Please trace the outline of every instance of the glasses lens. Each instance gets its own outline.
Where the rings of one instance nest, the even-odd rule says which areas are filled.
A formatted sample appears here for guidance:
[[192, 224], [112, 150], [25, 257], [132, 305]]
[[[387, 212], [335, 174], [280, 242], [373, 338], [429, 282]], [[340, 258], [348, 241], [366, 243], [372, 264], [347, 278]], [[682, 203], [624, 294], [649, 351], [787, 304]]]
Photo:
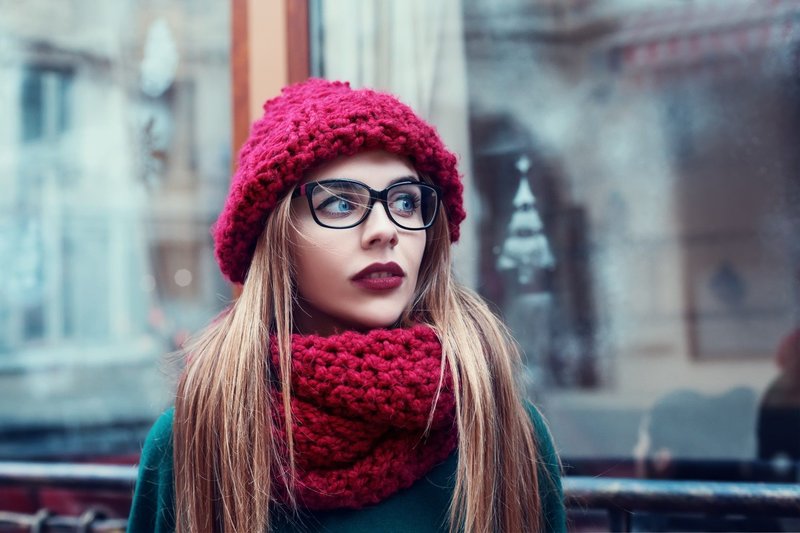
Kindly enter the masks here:
[[405, 184], [401, 183], [390, 187], [387, 194], [387, 206], [394, 220], [398, 225], [410, 229], [420, 229], [429, 225], [435, 216], [438, 204], [438, 199], [435, 189], [424, 184], [414, 183]]
[[320, 183], [313, 189], [312, 198], [312, 203], [317, 219], [325, 225], [332, 227], [346, 227], [354, 225], [361, 219], [369, 204], [370, 199], [369, 190], [360, 184], [346, 181], [329, 181]]

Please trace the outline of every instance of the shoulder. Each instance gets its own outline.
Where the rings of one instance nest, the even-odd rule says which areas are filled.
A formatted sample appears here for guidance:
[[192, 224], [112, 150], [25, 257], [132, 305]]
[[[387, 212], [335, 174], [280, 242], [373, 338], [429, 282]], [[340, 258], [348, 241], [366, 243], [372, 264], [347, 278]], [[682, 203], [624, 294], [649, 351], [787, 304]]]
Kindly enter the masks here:
[[524, 400], [524, 406], [533, 424], [537, 436], [540, 434], [545, 434], [549, 436], [549, 432], [544, 418], [540, 411], [533, 403], [528, 400]]
[[162, 413], [152, 426], [146, 441], [145, 446], [149, 445], [160, 448], [166, 446], [168, 442], [171, 443], [174, 414], [174, 408], [170, 408]]
[[539, 490], [542, 506], [543, 519], [546, 531], [566, 531], [566, 512], [563, 499], [563, 493], [561, 477], [561, 463], [549, 429], [541, 412], [530, 401], [525, 401], [525, 407], [530, 417], [533, 426], [538, 453], [538, 474]]
[[537, 407], [527, 399], [524, 404], [532, 423], [537, 444], [543, 456], [551, 456], [557, 463], [558, 455], [548, 425], [544, 417]]
[[150, 450], [162, 449], [171, 443], [174, 412], [174, 408], [169, 408], [160, 415], [153, 424], [146, 438], [143, 450], [152, 449]]
[[173, 481], [172, 430], [174, 409], [169, 409], [158, 418], [150, 430], [144, 444], [140, 458], [138, 476], [131, 509], [128, 526], [128, 532], [149, 531], [170, 531], [174, 529], [174, 498]]
[[143, 471], [155, 469], [160, 470], [166, 468], [172, 469], [172, 435], [174, 412], [174, 407], [166, 411], [155, 421], [148, 434], [144, 443], [140, 459], [140, 471], [139, 475], [141, 479]]

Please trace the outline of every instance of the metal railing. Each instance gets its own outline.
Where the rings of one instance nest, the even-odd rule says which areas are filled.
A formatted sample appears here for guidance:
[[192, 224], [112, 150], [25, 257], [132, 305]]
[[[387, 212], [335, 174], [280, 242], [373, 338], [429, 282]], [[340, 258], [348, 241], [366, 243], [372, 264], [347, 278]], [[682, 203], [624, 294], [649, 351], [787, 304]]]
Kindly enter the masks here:
[[[0, 487], [48, 488], [52, 487], [92, 491], [132, 492], [137, 478], [137, 468], [133, 466], [86, 464], [53, 463], [0, 462]], [[91, 507], [87, 509], [79, 516], [70, 516], [56, 515], [48, 509], [40, 509], [36, 514], [26, 514], [3, 509], [0, 501], [0, 531], [9, 526], [33, 532], [58, 531], [97, 532], [125, 532], [127, 524], [127, 518], [107, 518], [102, 511]]]
[[610, 531], [630, 532], [633, 515], [637, 512], [684, 513], [698, 513], [708, 515], [739, 515], [781, 517], [800, 517], [800, 485], [785, 483], [756, 483], [653, 480], [592, 477], [564, 477], [565, 504], [571, 508], [606, 510], [608, 514]]
[[[722, 482], [655, 480], [575, 476], [566, 476], [563, 481], [566, 506], [571, 509], [582, 510], [594, 509], [608, 512], [610, 531], [630, 531], [632, 518], [638, 512], [725, 514], [763, 516], [800, 517], [800, 485], [792, 483]], [[83, 464], [0, 462], [0, 487], [19, 486], [34, 488], [54, 487], [74, 489], [132, 492], [136, 479], [136, 467], [130, 466]], [[35, 515], [27, 515], [0, 510], [0, 525], [12, 524], [40, 531], [58, 527], [81, 531], [124, 531], [125, 519], [108, 519], [91, 510], [78, 517], [54, 516], [44, 509]]]
[[42, 509], [33, 515], [3, 511], [0, 511], [0, 531], [3, 531], [4, 526], [13, 526], [17, 528], [24, 528], [31, 532], [60, 531], [72, 531], [80, 533], [87, 532], [125, 533], [127, 525], [127, 519], [121, 518], [106, 518], [103, 513], [90, 508], [79, 516], [63, 516], [55, 515], [47, 509]]

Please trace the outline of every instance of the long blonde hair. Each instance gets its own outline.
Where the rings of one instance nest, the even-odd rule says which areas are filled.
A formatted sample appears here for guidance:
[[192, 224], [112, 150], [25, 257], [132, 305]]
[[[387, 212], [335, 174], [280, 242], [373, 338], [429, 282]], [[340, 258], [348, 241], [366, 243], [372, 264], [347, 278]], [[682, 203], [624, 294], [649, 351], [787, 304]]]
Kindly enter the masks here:
[[[187, 365], [178, 383], [173, 430], [177, 532], [260, 532], [269, 529], [277, 479], [291, 490], [295, 472], [292, 425], [288, 422], [286, 442], [277, 439], [272, 415], [290, 420], [290, 348], [292, 326], [291, 217], [289, 196], [271, 213], [256, 248], [242, 292], [228, 312], [212, 323], [185, 347]], [[458, 463], [450, 514], [450, 532], [537, 531], [542, 527], [537, 466], [539, 459], [533, 429], [515, 380], [521, 362], [517, 347], [509, 333], [480, 297], [453, 279], [446, 213], [441, 213], [429, 233], [413, 303], [398, 321], [401, 327], [423, 322], [435, 329], [442, 343], [442, 375], [447, 364], [453, 371], [457, 403]], [[280, 354], [277, 372], [271, 371], [266, 353], [271, 333], [274, 337]], [[269, 390], [273, 385], [282, 388], [283, 406], [275, 405]]]

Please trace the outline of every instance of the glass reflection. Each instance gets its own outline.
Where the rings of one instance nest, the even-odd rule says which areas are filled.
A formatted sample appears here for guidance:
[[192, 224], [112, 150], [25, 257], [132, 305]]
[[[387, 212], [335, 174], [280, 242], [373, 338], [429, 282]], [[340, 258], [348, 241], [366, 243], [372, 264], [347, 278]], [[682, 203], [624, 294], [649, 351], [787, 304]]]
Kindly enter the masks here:
[[170, 384], [160, 360], [191, 332], [219, 311], [229, 293], [214, 267], [208, 229], [226, 191], [230, 165], [228, 4], [209, 2], [104, 2], [39, 0], [0, 7], [0, 100], [4, 109], [0, 135], [0, 298], [0, 457], [13, 459], [136, 453], [150, 423], [168, 401]]

